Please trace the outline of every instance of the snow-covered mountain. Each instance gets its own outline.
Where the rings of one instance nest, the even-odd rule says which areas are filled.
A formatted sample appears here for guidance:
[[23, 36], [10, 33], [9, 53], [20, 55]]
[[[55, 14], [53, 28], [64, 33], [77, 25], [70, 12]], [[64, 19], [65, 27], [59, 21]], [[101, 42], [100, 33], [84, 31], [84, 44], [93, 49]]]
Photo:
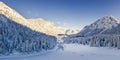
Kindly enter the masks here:
[[89, 45], [93, 47], [112, 47], [119, 48], [120, 50], [120, 26], [119, 19], [114, 18], [116, 17], [110, 16], [106, 16], [104, 17], [99, 19], [95, 22], [89, 25], [84, 27], [78, 34], [68, 35], [68, 36], [63, 38], [65, 43], [76, 43], [80, 44]]
[[37, 29], [37, 27], [31, 24], [21, 15], [17, 12], [11, 8], [7, 6], [7, 5], [2, 2], [0, 2], [0, 14], [6, 15], [5, 16], [13, 21], [28, 27], [32, 29], [33, 30], [39, 31], [39, 29]]
[[[80, 33], [77, 34], [82, 36], [91, 36], [91, 35], [102, 34], [105, 33], [105, 31], [110, 30], [118, 26], [118, 25], [120, 25], [120, 21], [114, 17], [112, 16], [105, 16], [105, 17], [99, 19], [95, 22], [90, 25], [86, 26], [80, 31]], [[108, 34], [110, 34], [110, 32]], [[114, 31], [114, 30], [113, 30]], [[112, 32], [112, 31], [111, 32]]]
[[5, 55], [13, 54], [14, 52], [27, 53], [38, 52], [44, 50], [53, 49], [56, 45], [57, 41], [56, 37], [49, 35], [46, 34], [42, 32], [40, 32], [40, 28], [39, 30], [35, 25], [28, 22], [27, 20], [14, 10], [10, 8], [6, 5], [4, 3], [0, 2], [0, 55], [4, 54]]
[[62, 35], [66, 34], [69, 35], [78, 33], [79, 31], [79, 29], [73, 29], [75, 30], [71, 29], [67, 29], [60, 27], [56, 26], [50, 22], [44, 19], [40, 18], [32, 19], [34, 18], [30, 19], [27, 19], [28, 21], [29, 22], [36, 26], [37, 26], [38, 30], [39, 28], [41, 32], [46, 33], [50, 35], [57, 36], [60, 34], [64, 34]]
[[27, 19], [28, 21], [29, 22], [33, 24], [38, 27], [39, 30], [44, 33], [48, 33], [46, 34], [57, 36], [59, 34], [65, 34], [66, 29], [56, 26], [50, 22], [46, 20], [41, 18], [36, 18], [38, 19]]
[[0, 2], [0, 14], [2, 14], [6, 16], [8, 18], [18, 23], [28, 27], [32, 29], [33, 30], [40, 32], [44, 32], [43, 33], [55, 36], [57, 36], [57, 34], [64, 34], [65, 33], [65, 29], [64, 28], [60, 28], [47, 21], [46, 21], [43, 19], [38, 19], [40, 18], [34, 19], [27, 19], [25, 18], [17, 12], [6, 5], [2, 2]]

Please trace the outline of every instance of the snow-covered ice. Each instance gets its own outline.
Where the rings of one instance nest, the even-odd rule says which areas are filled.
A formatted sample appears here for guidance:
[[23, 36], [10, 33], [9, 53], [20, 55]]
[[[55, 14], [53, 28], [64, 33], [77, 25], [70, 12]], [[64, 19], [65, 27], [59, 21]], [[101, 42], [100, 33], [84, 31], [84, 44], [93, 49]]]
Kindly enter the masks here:
[[100, 47], [101, 48], [95, 47], [90, 47], [85, 45], [71, 44], [64, 44], [64, 51], [60, 50], [61, 49], [57, 50], [53, 50], [46, 52], [41, 53], [37, 53], [25, 55], [16, 55], [6, 56], [2, 56], [1, 55], [0, 60], [119, 60], [120, 58], [120, 50], [118, 49], [113, 48], [109, 48], [105, 47], [106, 48]]

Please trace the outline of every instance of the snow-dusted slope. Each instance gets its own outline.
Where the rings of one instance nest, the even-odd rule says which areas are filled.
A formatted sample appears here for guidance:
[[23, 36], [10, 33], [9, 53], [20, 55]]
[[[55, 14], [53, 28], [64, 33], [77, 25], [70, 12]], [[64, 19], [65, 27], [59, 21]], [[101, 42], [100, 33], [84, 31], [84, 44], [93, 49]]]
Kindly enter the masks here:
[[0, 14], [6, 15], [5, 16], [13, 21], [28, 27], [32, 29], [33, 30], [39, 31], [39, 29], [35, 26], [31, 24], [22, 16], [17, 12], [11, 8], [7, 6], [7, 5], [2, 2], [0, 2]]
[[[14, 10], [12, 9], [2, 2], [0, 2], [0, 14], [2, 14], [15, 21], [20, 21], [21, 19], [24, 20], [24, 17], [23, 17], [18, 13]], [[19, 19], [18, 20], [18, 18], [19, 18]]]
[[8, 18], [18, 23], [25, 25], [29, 25], [31, 24], [27, 23], [27, 19], [26, 21], [24, 17], [23, 17], [18, 13], [14, 10], [12, 9], [2, 2], [0, 2], [0, 14], [2, 14], [6, 16]]
[[[106, 16], [104, 17], [99, 19], [95, 22], [90, 25], [86, 26], [82, 29], [78, 35], [83, 35], [81, 36], [85, 35], [83, 36], [89, 36], [99, 34], [101, 34], [107, 30], [108, 30], [112, 29], [116, 27], [120, 24], [120, 21], [114, 17], [112, 16]], [[109, 34], [109, 33], [108, 32], [108, 34]]]
[[77, 29], [73, 29], [75, 30], [70, 29], [66, 29], [61, 27], [56, 26], [50, 22], [46, 20], [41, 18], [36, 18], [38, 19], [27, 19], [28, 21], [38, 27], [39, 30], [40, 28], [40, 31], [48, 34], [51, 35], [57, 36], [59, 34], [65, 34], [69, 35], [78, 33], [80, 31]]
[[104, 17], [99, 19], [88, 27], [91, 29], [112, 29], [112, 27], [116, 27], [119, 23], [118, 19], [114, 18], [116, 17], [110, 16], [106, 16]]
[[66, 29], [58, 27], [44, 19], [40, 18], [36, 18], [38, 19], [27, 19], [28, 21], [29, 22], [34, 25], [37, 26], [40, 31], [48, 34], [51, 35], [57, 36], [59, 34], [65, 34]]

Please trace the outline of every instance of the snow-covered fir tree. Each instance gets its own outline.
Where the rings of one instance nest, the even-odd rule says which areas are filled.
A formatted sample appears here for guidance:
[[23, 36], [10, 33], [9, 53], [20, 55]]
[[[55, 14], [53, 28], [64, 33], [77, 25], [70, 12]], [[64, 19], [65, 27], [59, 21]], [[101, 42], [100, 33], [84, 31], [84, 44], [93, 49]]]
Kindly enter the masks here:
[[57, 41], [56, 37], [44, 34], [45, 33], [38, 32], [31, 29], [23, 25], [17, 23], [8, 18], [1, 14], [0, 15], [0, 54], [7, 54], [14, 53], [14, 51], [20, 52], [23, 53], [31, 53], [31, 52], [44, 50], [53, 49], [56, 45], [57, 42], [56, 39]]

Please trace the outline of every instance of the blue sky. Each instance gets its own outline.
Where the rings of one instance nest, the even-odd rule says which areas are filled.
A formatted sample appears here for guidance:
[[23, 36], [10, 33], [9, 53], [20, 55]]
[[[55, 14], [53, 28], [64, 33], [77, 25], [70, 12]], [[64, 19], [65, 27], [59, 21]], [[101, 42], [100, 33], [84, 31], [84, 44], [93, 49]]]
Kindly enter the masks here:
[[64, 26], [68, 28], [77, 28], [81, 29], [82, 28], [86, 25], [88, 25], [100, 18], [107, 15], [112, 15], [116, 17], [116, 18], [120, 18], [120, 0], [0, 0], [1, 1], [5, 3], [9, 6], [17, 11], [26, 18], [43, 18], [49, 21], [53, 22], [57, 25], [60, 26]]

